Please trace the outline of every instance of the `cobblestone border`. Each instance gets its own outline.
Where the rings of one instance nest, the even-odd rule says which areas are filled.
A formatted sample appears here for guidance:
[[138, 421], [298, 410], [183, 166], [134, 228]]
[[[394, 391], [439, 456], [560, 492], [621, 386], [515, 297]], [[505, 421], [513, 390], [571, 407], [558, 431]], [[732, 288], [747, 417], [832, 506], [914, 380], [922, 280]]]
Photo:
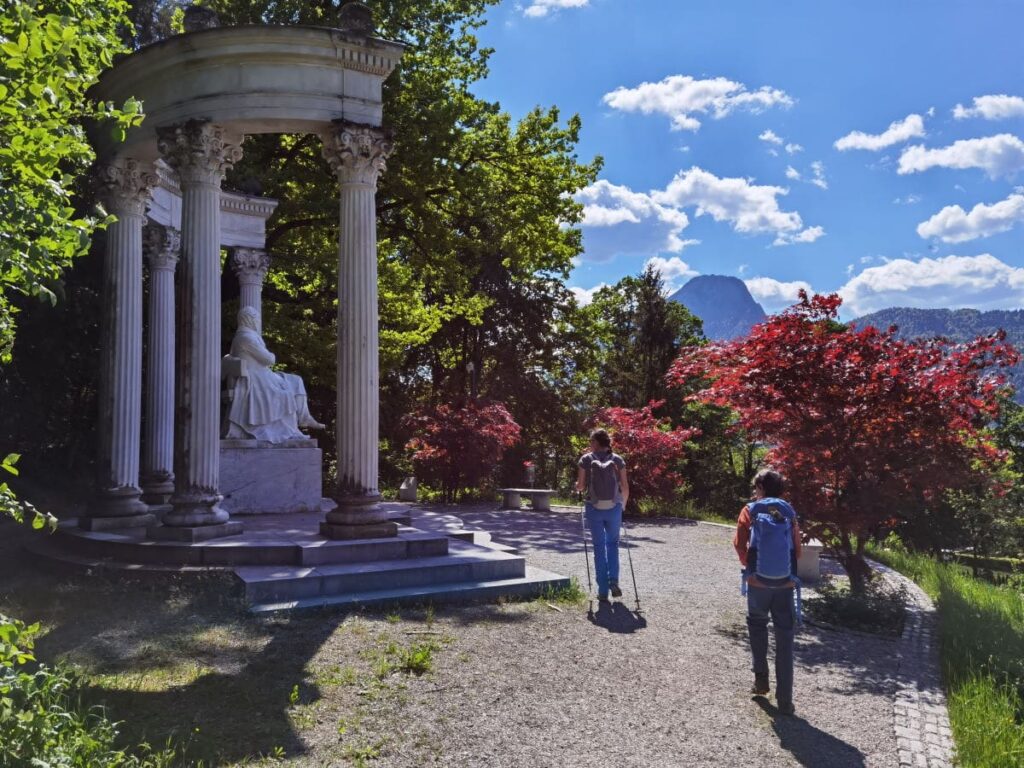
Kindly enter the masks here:
[[894, 570], [871, 560], [870, 566], [881, 573], [891, 583], [902, 585], [907, 591], [906, 619], [902, 635], [898, 642], [899, 666], [897, 676], [897, 687], [893, 705], [894, 725], [900, 768], [951, 768], [954, 763], [954, 746], [940, 674], [937, 644], [937, 612], [930, 598], [915, 582]]

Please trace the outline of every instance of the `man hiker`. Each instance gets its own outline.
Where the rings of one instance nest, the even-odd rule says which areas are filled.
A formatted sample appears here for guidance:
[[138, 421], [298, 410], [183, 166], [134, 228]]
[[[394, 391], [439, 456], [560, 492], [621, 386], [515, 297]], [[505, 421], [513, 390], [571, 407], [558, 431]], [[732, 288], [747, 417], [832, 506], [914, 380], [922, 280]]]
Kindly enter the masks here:
[[794, 591], [796, 584], [796, 564], [801, 552], [800, 531], [795, 511], [782, 497], [784, 486], [782, 476], [773, 470], [763, 469], [755, 476], [753, 486], [754, 499], [741, 510], [733, 543], [744, 570], [748, 607], [747, 622], [753, 661], [754, 683], [750, 693], [761, 695], [769, 694], [768, 645], [768, 621], [770, 616], [774, 627], [775, 647], [776, 701], [780, 712], [789, 715], [794, 713], [793, 697]]
[[622, 592], [619, 586], [619, 541], [623, 510], [629, 498], [629, 485], [624, 459], [611, 451], [611, 438], [605, 429], [597, 429], [590, 436], [590, 451], [582, 456], [578, 463], [577, 492], [586, 492], [585, 518], [594, 548], [594, 558], [599, 601], [608, 601], [609, 591], [613, 597], [621, 597]]

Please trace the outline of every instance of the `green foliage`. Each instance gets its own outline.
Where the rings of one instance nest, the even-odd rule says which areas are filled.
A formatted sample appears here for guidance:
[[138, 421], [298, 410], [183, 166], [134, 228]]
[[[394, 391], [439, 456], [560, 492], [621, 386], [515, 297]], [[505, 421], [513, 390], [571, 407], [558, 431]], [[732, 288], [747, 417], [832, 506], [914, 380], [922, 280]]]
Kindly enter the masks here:
[[941, 563], [930, 557], [911, 553], [900, 547], [873, 550], [874, 556], [913, 579], [935, 600], [938, 606], [943, 674], [947, 690], [951, 723], [961, 764], [974, 768], [1005, 768], [1024, 765], [1024, 729], [1020, 725], [1024, 717], [1024, 601], [1019, 589], [997, 586], [972, 578], [962, 567]]
[[905, 588], [893, 586], [877, 576], [866, 584], [864, 591], [857, 593], [851, 591], [847, 582], [829, 578], [824, 579], [816, 589], [817, 595], [807, 600], [805, 604], [808, 613], [814, 618], [827, 623], [860, 631], [893, 636], [898, 636], [902, 630], [907, 596]]
[[143, 743], [133, 754], [114, 746], [119, 730], [100, 707], [84, 708], [81, 699], [82, 681], [67, 668], [34, 664], [33, 647], [39, 624], [27, 626], [22, 622], [0, 615], [0, 764], [14, 768], [45, 766], [76, 768], [161, 768], [172, 765], [178, 754], [171, 746], [156, 751]]
[[[56, 528], [57, 520], [48, 513], [41, 512], [28, 502], [20, 501], [15, 495], [6, 482], [0, 482], [0, 515], [5, 515], [20, 523], [29, 520], [33, 528], [37, 530], [48, 527], [52, 530]], [[18, 475], [16, 464], [21, 458], [19, 454], [7, 454], [0, 463], [0, 469], [12, 475]]]
[[108, 221], [101, 215], [81, 215], [72, 204], [73, 188], [95, 157], [83, 129], [87, 120], [101, 121], [121, 139], [127, 127], [141, 120], [141, 105], [133, 100], [119, 107], [109, 103], [90, 103], [85, 92], [124, 48], [117, 36], [118, 27], [126, 22], [126, 3], [119, 0], [26, 0], [5, 3], [0, 11], [0, 208], [4, 211], [0, 221], [0, 363], [10, 363], [15, 335], [14, 310], [10, 302], [11, 294], [24, 294], [55, 303], [58, 298], [52, 285], [65, 267], [88, 250], [92, 230]]

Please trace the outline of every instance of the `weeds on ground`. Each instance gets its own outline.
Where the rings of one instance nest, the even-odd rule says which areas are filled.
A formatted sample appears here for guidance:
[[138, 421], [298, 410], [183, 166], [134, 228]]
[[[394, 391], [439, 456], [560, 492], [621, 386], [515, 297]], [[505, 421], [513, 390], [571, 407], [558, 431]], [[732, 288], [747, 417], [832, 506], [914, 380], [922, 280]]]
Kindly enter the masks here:
[[576, 577], [572, 577], [569, 585], [560, 587], [546, 587], [539, 597], [537, 601], [548, 603], [564, 605], [578, 605], [583, 603], [587, 599], [587, 594], [581, 587]]
[[910, 577], [935, 600], [938, 607], [943, 674], [948, 694], [949, 713], [960, 763], [971, 768], [1010, 768], [1024, 765], [1024, 607], [1024, 593], [1012, 588], [993, 585], [973, 578], [958, 567], [940, 563], [929, 557], [895, 547], [873, 550], [871, 555]]
[[902, 631], [907, 597], [905, 588], [889, 584], [881, 578], [875, 578], [867, 584], [863, 595], [851, 592], [848, 580], [825, 577], [816, 589], [817, 595], [808, 599], [805, 606], [808, 613], [812, 618], [826, 623], [859, 631], [889, 636], [899, 636]]

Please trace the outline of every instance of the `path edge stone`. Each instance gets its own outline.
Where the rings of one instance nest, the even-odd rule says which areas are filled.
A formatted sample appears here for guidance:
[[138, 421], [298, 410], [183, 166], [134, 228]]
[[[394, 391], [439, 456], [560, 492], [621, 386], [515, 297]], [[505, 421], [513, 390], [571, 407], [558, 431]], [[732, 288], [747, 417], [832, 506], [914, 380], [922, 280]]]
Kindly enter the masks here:
[[900, 768], [951, 768], [954, 764], [955, 747], [949, 722], [946, 697], [942, 685], [937, 643], [938, 631], [938, 613], [930, 597], [911, 579], [891, 568], [873, 560], [867, 560], [870, 567], [881, 574], [889, 583], [903, 587], [907, 594], [906, 616], [903, 631], [897, 645], [899, 663], [893, 707], [893, 722]]

